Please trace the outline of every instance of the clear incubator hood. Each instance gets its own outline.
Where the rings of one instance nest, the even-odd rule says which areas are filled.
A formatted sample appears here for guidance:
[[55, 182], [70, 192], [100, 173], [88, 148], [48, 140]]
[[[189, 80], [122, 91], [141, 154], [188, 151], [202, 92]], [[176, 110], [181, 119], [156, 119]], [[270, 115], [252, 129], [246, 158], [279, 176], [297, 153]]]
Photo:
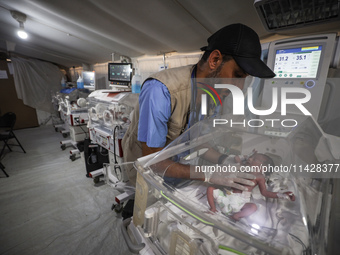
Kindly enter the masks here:
[[[333, 181], [339, 174], [339, 138], [324, 134], [312, 117], [297, 115], [285, 116], [273, 115], [258, 119], [246, 119], [242, 116], [238, 118], [234, 116], [219, 116], [198, 122], [160, 152], [138, 159], [134, 164], [138, 172], [133, 222], [142, 232], [147, 241], [158, 245], [151, 245], [154, 253], [158, 254], [155, 250], [161, 250], [167, 254], [326, 254], [330, 211], [332, 197], [331, 190]], [[234, 157], [233, 155], [249, 155], [254, 150], [271, 158], [275, 164], [264, 173], [267, 191], [284, 193], [290, 190], [295, 196], [295, 202], [288, 199], [268, 198], [263, 196], [258, 186], [253, 189], [249, 202], [256, 205], [256, 211], [249, 216], [236, 221], [222, 213], [220, 208], [216, 205], [217, 212], [211, 212], [207, 199], [207, 188], [214, 184], [195, 179], [195, 173], [205, 167], [218, 168], [217, 164], [204, 159], [204, 155], [208, 149]], [[190, 164], [191, 180], [177, 179], [167, 177], [167, 168], [162, 167], [162, 163], [170, 160], [182, 164]], [[184, 248], [186, 253], [177, 253]], [[227, 192], [228, 190], [217, 187]]]

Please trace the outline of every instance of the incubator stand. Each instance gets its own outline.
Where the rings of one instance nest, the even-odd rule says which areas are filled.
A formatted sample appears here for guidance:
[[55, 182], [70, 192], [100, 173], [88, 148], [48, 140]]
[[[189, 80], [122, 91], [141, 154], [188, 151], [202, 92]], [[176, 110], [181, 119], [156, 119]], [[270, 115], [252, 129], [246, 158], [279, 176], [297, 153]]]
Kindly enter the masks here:
[[131, 115], [135, 105], [138, 100], [138, 95], [127, 92], [114, 92], [111, 90], [96, 90], [89, 97], [89, 110], [88, 108], [89, 121], [88, 125], [91, 141], [101, 146], [109, 151], [109, 156], [110, 164], [112, 167], [100, 169], [91, 173], [91, 177], [97, 177], [103, 174], [107, 183], [111, 184], [115, 184], [119, 182], [128, 182], [128, 176], [122, 167], [115, 167], [115, 165], [122, 162], [123, 150], [122, 152], [121, 141], [125, 133], [131, 122]]
[[[278, 130], [266, 126], [254, 128], [242, 127], [213, 126], [213, 119], [199, 122], [160, 152], [139, 159], [134, 164], [138, 172], [137, 177], [135, 202], [133, 218], [125, 220], [122, 228], [123, 234], [132, 252], [140, 254], [327, 254], [329, 216], [331, 212], [332, 188], [334, 178], [339, 176], [339, 155], [337, 155], [339, 140], [325, 135], [314, 120], [308, 116], [287, 116], [296, 120], [299, 125]], [[229, 155], [248, 155], [253, 149], [270, 157], [274, 162], [276, 167], [265, 175], [267, 190], [274, 192], [292, 191], [295, 195], [295, 202], [288, 199], [266, 198], [260, 192], [258, 186], [253, 189], [250, 202], [256, 204], [257, 210], [249, 216], [238, 221], [232, 220], [221, 212], [221, 208], [216, 204], [218, 212], [212, 213], [208, 204], [206, 193], [210, 183], [191, 180], [165, 180], [166, 169], [159, 167], [167, 160], [198, 166], [217, 166], [203, 159], [203, 155], [207, 148]], [[192, 166], [191, 170], [193, 175], [196, 168]], [[325, 165], [324, 171], [319, 169]]]
[[[67, 110], [65, 106], [65, 100], [64, 102], [65, 96], [65, 95], [61, 93], [58, 92], [53, 98], [52, 102], [55, 106], [59, 114], [60, 119], [60, 123], [56, 123], [54, 126], [56, 132], [60, 131], [63, 135], [63, 137], [67, 137], [68, 133], [69, 132], [67, 119], [66, 114]], [[64, 113], [62, 109], [66, 110], [65, 111], [65, 113]]]
[[[67, 140], [61, 141], [61, 147], [63, 150], [70, 145], [74, 147], [74, 149], [70, 151], [70, 158], [73, 162], [81, 154], [77, 147], [77, 143], [87, 138], [89, 134], [87, 127], [88, 118], [87, 109], [87, 101], [83, 98], [77, 99], [77, 103], [69, 103], [67, 98], [65, 99], [66, 103], [64, 104], [65, 108], [61, 108], [64, 115], [65, 114], [67, 123], [68, 124], [69, 134], [71, 139]], [[66, 109], [66, 115], [65, 113]]]
[[[55, 130], [61, 129], [60, 131], [65, 139], [69, 134], [71, 139], [60, 141], [61, 149], [64, 150], [69, 146], [75, 147], [70, 152], [70, 158], [73, 162], [80, 155], [80, 151], [77, 148], [77, 142], [83, 141], [88, 135], [88, 131], [86, 126], [88, 121], [87, 106], [87, 101], [84, 97], [88, 97], [86, 93], [79, 92], [75, 91], [77, 92], [70, 95], [66, 95], [61, 93], [56, 94], [56, 99], [59, 105], [58, 110], [60, 113], [60, 117], [63, 123], [59, 125], [55, 125]], [[81, 98], [75, 99], [80, 95], [85, 96]]]

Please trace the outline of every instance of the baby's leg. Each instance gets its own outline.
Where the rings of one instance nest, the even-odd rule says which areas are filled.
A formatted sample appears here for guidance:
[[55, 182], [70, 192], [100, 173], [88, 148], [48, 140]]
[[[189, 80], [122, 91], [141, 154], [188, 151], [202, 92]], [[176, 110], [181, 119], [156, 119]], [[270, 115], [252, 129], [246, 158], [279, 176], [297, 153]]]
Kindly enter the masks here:
[[240, 211], [236, 213], [231, 216], [233, 219], [238, 221], [239, 220], [244, 217], [246, 217], [254, 213], [257, 209], [257, 208], [256, 204], [252, 203], [246, 203], [241, 209]]
[[207, 190], [207, 198], [210, 208], [210, 209], [212, 212], [216, 212], [217, 211], [215, 205], [214, 197], [213, 196], [213, 191], [216, 189], [213, 187], [208, 187]]

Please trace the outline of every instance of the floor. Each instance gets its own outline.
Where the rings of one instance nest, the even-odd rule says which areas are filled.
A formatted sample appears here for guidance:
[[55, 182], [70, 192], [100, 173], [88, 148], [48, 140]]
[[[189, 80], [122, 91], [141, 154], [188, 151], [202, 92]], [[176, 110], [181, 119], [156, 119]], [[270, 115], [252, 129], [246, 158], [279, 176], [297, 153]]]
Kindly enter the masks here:
[[2, 171], [0, 171], [0, 255], [26, 255], [80, 254], [84, 255], [89, 254], [130, 254], [120, 231], [120, 226], [122, 221], [121, 216], [112, 211], [111, 207], [115, 197], [119, 192], [102, 183], [94, 184], [93, 180], [86, 177], [86, 171], [84, 159], [80, 158], [74, 161], [69, 160], [69, 150], [61, 150], [60, 141], [66, 139], [50, 125], [36, 128], [17, 130], [15, 133], [27, 152], [26, 154], [17, 146], [12, 146], [14, 152], [7, 152], [1, 161], [5, 166], [10, 177], [6, 178]]

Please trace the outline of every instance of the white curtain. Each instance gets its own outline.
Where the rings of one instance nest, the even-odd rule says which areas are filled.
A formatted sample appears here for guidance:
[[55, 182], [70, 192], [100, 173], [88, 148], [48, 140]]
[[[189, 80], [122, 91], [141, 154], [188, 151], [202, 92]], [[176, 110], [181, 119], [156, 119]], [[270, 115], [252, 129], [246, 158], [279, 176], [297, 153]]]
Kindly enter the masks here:
[[32, 59], [25, 59], [17, 57], [12, 57], [11, 59], [13, 64], [14, 74], [14, 81], [17, 94], [18, 98], [23, 100], [23, 103], [35, 109], [52, 113], [53, 109], [51, 101], [51, 95], [54, 94], [61, 89], [61, 79], [63, 74], [56, 65], [50, 63]]

